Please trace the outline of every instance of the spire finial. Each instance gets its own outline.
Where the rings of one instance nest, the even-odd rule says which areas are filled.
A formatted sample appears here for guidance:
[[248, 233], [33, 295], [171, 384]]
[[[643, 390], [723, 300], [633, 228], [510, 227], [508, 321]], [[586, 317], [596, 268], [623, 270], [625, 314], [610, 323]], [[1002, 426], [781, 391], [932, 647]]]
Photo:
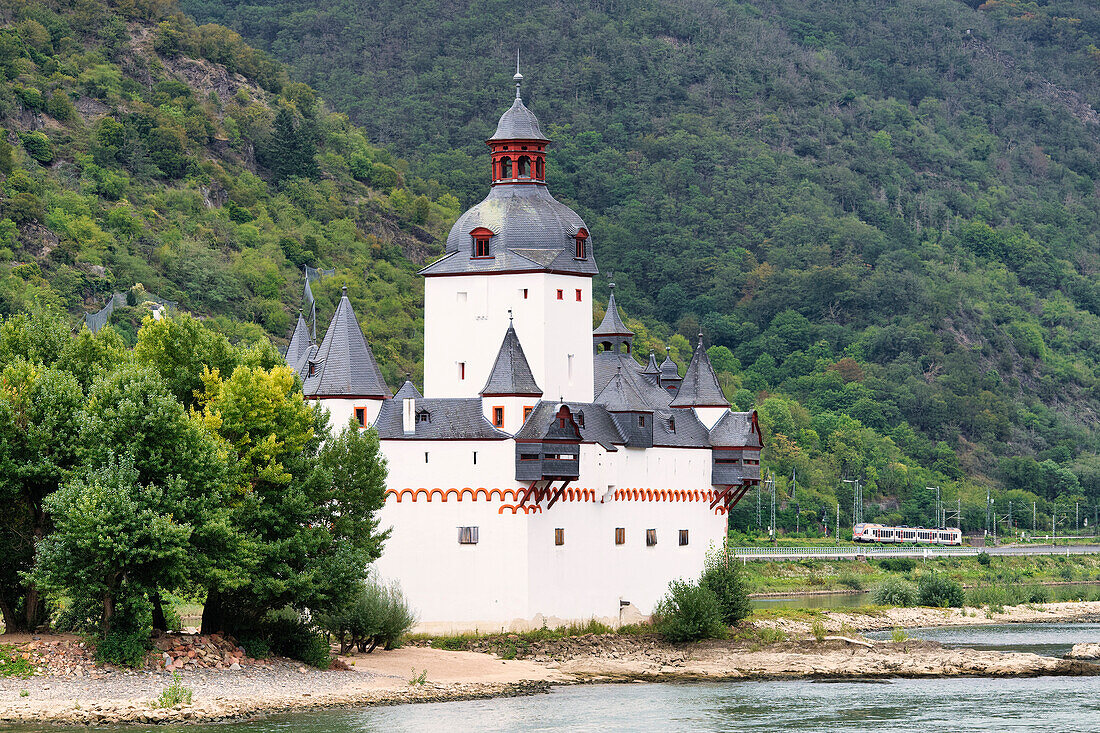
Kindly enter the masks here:
[[347, 288], [346, 284], [342, 286], [342, 296], [346, 298], [347, 294], [348, 288]]
[[701, 347], [703, 343], [703, 337], [704, 335], [701, 331], [698, 335], [698, 345]]
[[524, 77], [520, 72], [520, 50], [517, 46], [516, 59], [516, 72], [513, 77], [513, 79], [516, 85], [516, 98], [520, 100], [520, 85]]
[[667, 355], [670, 359], [671, 348], [670, 346], [666, 346], [666, 357]]
[[508, 315], [510, 323], [510, 327], [513, 321], [513, 311], [512, 309], [508, 309]]

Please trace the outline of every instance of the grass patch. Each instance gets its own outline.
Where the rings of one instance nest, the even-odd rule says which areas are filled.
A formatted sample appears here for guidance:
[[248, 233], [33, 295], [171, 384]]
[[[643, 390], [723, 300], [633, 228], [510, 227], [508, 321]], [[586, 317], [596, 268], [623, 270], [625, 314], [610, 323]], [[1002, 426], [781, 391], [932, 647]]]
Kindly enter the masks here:
[[154, 706], [160, 708], [170, 708], [180, 705], [189, 705], [192, 701], [192, 690], [184, 685], [182, 675], [177, 671], [172, 672], [172, 682], [162, 692], [156, 701], [154, 701]]
[[33, 667], [29, 661], [19, 656], [14, 646], [10, 645], [0, 645], [0, 678], [4, 677], [19, 678], [26, 679], [33, 675]]
[[409, 635], [405, 638], [405, 642], [425, 644], [435, 649], [461, 651], [487, 647], [499, 655], [509, 659], [525, 654], [531, 645], [535, 643], [592, 634], [647, 635], [655, 633], [653, 626], [637, 624], [627, 625], [615, 629], [594, 619], [582, 624], [571, 624], [553, 628], [543, 628], [522, 632], [503, 632], [488, 634], [473, 632], [446, 635], [424, 634]]

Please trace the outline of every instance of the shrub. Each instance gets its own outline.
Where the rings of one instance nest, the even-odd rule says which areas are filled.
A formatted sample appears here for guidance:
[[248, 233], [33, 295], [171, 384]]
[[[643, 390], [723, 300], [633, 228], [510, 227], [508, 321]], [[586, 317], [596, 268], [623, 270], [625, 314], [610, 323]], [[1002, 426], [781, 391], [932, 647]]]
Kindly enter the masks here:
[[692, 582], [682, 581], [671, 581], [667, 595], [658, 603], [653, 613], [653, 623], [658, 632], [668, 640], [675, 643], [698, 641], [703, 639], [724, 637], [726, 632], [721, 605], [715, 593], [709, 588]]
[[872, 598], [874, 605], [907, 607], [916, 605], [918, 596], [917, 589], [913, 584], [900, 578], [889, 577], [885, 579], [874, 591]]
[[371, 581], [366, 581], [356, 596], [347, 606], [334, 612], [317, 616], [319, 625], [334, 636], [340, 645], [340, 653], [346, 653], [354, 647], [365, 653], [370, 653], [379, 645], [388, 650], [398, 647], [401, 639], [416, 623], [416, 616], [410, 609], [397, 583], [387, 586]]
[[54, 153], [50, 139], [44, 134], [38, 131], [19, 133], [19, 138], [28, 154], [35, 160], [43, 165], [47, 165], [53, 162], [54, 158]]
[[1023, 595], [1025, 602], [1032, 603], [1046, 603], [1050, 602], [1052, 598], [1052, 594], [1050, 589], [1046, 587], [1038, 585], [1034, 585], [1023, 589]]
[[916, 566], [916, 562], [911, 558], [886, 558], [879, 561], [879, 566], [884, 570], [891, 572], [911, 572]]
[[182, 685], [182, 675], [177, 671], [172, 672], [172, 681], [168, 687], [163, 690], [158, 699], [154, 702], [154, 706], [160, 708], [170, 708], [179, 705], [189, 705], [192, 701], [192, 690]]
[[262, 657], [272, 653], [292, 658], [322, 669], [327, 669], [332, 663], [327, 635], [316, 629], [295, 610], [290, 607], [270, 612], [253, 628], [240, 633], [241, 644], [249, 654], [255, 657]]
[[29, 661], [24, 659], [16, 653], [15, 647], [8, 645], [0, 645], [0, 678], [7, 677], [17, 677], [26, 679], [32, 676], [34, 671]]
[[750, 615], [752, 609], [742, 576], [735, 563], [729, 562], [725, 556], [713, 559], [708, 558], [707, 566], [700, 580], [700, 585], [712, 591], [718, 600], [722, 615], [723, 622], [727, 625], [733, 625]]
[[814, 637], [818, 642], [823, 642], [826, 635], [826, 629], [822, 620], [820, 619], [815, 619], [812, 625], [811, 630]]
[[991, 562], [991, 556], [987, 551], [983, 550], [976, 557], [978, 563], [983, 566], [989, 566]]
[[843, 573], [837, 577], [837, 583], [841, 586], [854, 590], [862, 590], [863, 586], [863, 582], [860, 577], [851, 573]]
[[139, 667], [144, 663], [145, 655], [149, 648], [149, 632], [146, 628], [137, 630], [113, 630], [96, 640], [96, 658], [99, 663], [108, 663], [131, 667]]
[[966, 604], [975, 607], [989, 606], [1001, 608], [1004, 604], [1013, 605], [1017, 599], [1017, 594], [1007, 589], [996, 586], [982, 585], [965, 590]]
[[891, 632], [891, 641], [898, 643], [906, 641], [908, 637], [907, 633], [903, 627], [894, 627]]
[[918, 601], [921, 606], [936, 607], [960, 607], [964, 601], [964, 593], [961, 584], [945, 575], [933, 573], [922, 577], [918, 584]]

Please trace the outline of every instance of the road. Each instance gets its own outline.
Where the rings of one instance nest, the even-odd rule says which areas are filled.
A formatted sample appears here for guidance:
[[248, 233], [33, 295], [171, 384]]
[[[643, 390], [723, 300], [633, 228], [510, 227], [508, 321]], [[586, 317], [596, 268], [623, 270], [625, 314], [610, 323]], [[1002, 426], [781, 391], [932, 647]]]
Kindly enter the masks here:
[[855, 558], [859, 556], [872, 558], [891, 557], [932, 557], [975, 556], [984, 550], [991, 555], [1011, 556], [1024, 555], [1067, 555], [1100, 553], [1100, 544], [1084, 545], [1027, 545], [992, 547], [900, 547], [867, 545], [834, 547], [824, 546], [796, 547], [731, 547], [731, 553], [738, 558], [758, 560], [783, 560], [816, 558], [825, 559]]

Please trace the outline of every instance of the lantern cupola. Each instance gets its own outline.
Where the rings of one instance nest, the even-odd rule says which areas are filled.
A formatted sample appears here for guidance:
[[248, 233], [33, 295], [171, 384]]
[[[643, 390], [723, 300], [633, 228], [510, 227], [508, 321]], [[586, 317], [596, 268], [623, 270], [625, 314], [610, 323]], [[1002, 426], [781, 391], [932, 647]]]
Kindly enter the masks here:
[[493, 185], [510, 184], [545, 184], [546, 151], [549, 141], [542, 132], [537, 118], [523, 103], [520, 94], [520, 87], [523, 77], [519, 70], [517, 60], [517, 69], [513, 79], [516, 84], [516, 97], [510, 108], [501, 116], [494, 135], [486, 141], [491, 150]]

